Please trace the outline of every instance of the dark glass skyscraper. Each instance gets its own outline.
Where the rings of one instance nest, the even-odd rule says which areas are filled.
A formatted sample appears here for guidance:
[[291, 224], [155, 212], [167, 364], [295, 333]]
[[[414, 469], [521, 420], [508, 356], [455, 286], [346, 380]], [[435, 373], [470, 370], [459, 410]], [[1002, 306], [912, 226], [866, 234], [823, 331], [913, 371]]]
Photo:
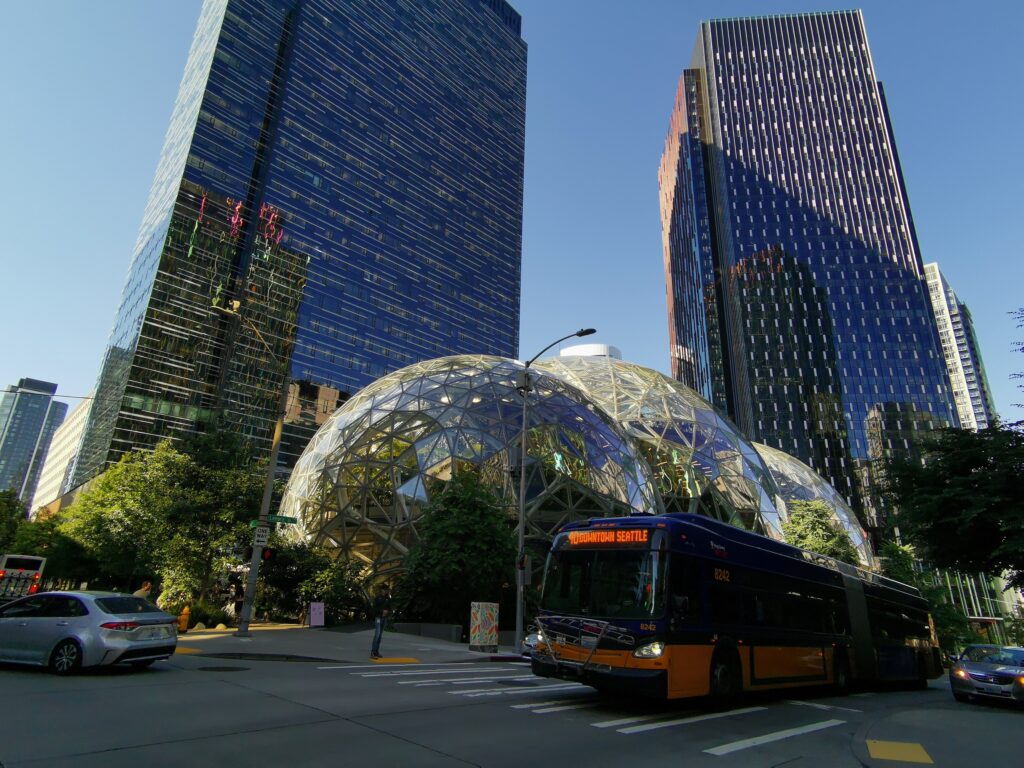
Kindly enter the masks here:
[[290, 465], [320, 423], [353, 392], [392, 368], [454, 352], [516, 355], [518, 344], [526, 60], [518, 13], [500, 0], [205, 0], [108, 348], [76, 473], [78, 483], [130, 449], [153, 446], [159, 439], [217, 427], [238, 431], [266, 454], [282, 390], [288, 389], [282, 463]]
[[53, 400], [58, 385], [52, 383], [23, 377], [16, 386], [8, 386], [0, 398], [0, 490], [14, 490], [26, 505], [31, 501], [54, 433], [63, 421], [67, 412], [67, 404]]
[[862, 16], [852, 11], [703, 22], [690, 65], [681, 78], [659, 176], [673, 374], [726, 410], [749, 436], [799, 457], [832, 482], [874, 526], [880, 516], [872, 485], [880, 457], [906, 449], [918, 431], [957, 423], [923, 279], [921, 260], [881, 83], [876, 78]]

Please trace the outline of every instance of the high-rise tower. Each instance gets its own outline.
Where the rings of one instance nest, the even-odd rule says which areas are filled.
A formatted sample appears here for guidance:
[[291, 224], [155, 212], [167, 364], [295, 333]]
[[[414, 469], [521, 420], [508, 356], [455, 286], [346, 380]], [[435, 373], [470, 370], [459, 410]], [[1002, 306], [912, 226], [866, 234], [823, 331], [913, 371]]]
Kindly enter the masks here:
[[997, 418], [971, 316], [967, 306], [960, 302], [937, 264], [933, 262], [924, 266], [930, 300], [936, 320], [936, 324], [957, 411], [962, 428], [974, 430], [987, 429]]
[[520, 36], [520, 16], [503, 0], [205, 0], [106, 354], [75, 475], [78, 483], [129, 450], [215, 426], [238, 431], [266, 456], [281, 394], [288, 388], [282, 464], [290, 465], [320, 423], [351, 393], [388, 371], [419, 360], [456, 352], [516, 355], [518, 340], [525, 111], [526, 46]]
[[878, 458], [907, 449], [916, 432], [957, 422], [924, 285], [922, 265], [882, 86], [876, 77], [861, 13], [855, 11], [702, 22], [690, 67], [682, 73], [659, 175], [673, 375], [722, 406], [749, 436], [799, 457], [832, 482], [874, 525], [879, 523], [873, 488]]
[[8, 386], [0, 398], [0, 490], [14, 490], [26, 505], [31, 501], [54, 433], [61, 424], [67, 412], [67, 404], [52, 399], [58, 387], [52, 383], [23, 377], [17, 385]]

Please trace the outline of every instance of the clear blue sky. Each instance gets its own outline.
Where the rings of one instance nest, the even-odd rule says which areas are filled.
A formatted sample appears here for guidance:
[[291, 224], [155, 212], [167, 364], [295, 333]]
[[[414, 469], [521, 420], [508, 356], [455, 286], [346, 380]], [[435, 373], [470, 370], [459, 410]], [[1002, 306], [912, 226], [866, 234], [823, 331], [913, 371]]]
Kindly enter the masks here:
[[[4, 342], [0, 348], [0, 386], [26, 376], [56, 381], [65, 395], [84, 395], [91, 389], [107, 340], [198, 14], [201, 0], [36, 0], [4, 3], [0, 45], [0, 89], [4, 102], [0, 124], [0, 318]], [[668, 372], [667, 326], [656, 174], [680, 71], [689, 61], [700, 19], [847, 8], [848, 4], [711, 0], [511, 0], [522, 15], [529, 56], [521, 353], [530, 357], [555, 338], [587, 325], [599, 328], [592, 340], [618, 345], [627, 359]], [[1011, 343], [1024, 337], [1007, 313], [1023, 304], [1024, 265], [1017, 230], [1024, 218], [1020, 180], [1024, 178], [1022, 71], [1019, 37], [1024, 21], [1020, 3], [873, 1], [862, 3], [876, 68], [886, 88], [924, 261], [937, 261], [974, 317], [996, 403], [1004, 420], [1024, 419], [1024, 395], [1008, 377], [1024, 368], [1024, 357]]]

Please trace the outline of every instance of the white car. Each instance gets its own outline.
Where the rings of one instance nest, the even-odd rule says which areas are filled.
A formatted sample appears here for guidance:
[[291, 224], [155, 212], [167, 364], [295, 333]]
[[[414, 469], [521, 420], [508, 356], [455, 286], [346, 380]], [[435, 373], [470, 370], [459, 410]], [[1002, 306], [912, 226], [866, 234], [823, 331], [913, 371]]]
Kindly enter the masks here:
[[35, 594], [9, 603], [0, 608], [0, 661], [45, 666], [60, 675], [71, 674], [84, 667], [125, 663], [140, 668], [169, 657], [175, 652], [177, 640], [177, 620], [145, 599], [126, 594], [109, 592], [61, 591]]

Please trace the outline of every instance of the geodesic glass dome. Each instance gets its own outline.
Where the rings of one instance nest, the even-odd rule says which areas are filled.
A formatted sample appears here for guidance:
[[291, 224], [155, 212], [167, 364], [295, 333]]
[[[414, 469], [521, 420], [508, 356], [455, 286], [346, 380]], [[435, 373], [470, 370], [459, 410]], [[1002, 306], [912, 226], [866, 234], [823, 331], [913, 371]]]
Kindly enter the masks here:
[[784, 502], [801, 501], [822, 501], [832, 510], [834, 522], [846, 531], [859, 554], [862, 566], [873, 567], [874, 558], [865, 532], [859, 523], [855, 513], [838, 492], [823, 478], [803, 462], [782, 451], [760, 443], [753, 443], [754, 448], [763, 459], [774, 479]]
[[[512, 519], [518, 511], [518, 473], [523, 400], [515, 386], [515, 374], [524, 368], [518, 361], [486, 356], [453, 356], [411, 365], [376, 381], [352, 397], [320, 428], [294, 468], [282, 505], [283, 514], [299, 518], [299, 533], [309, 539], [333, 542], [344, 554], [361, 559], [379, 575], [396, 569], [416, 539], [415, 523], [423, 507], [461, 465], [475, 466], [486, 484], [507, 501]], [[535, 371], [528, 412], [526, 538], [547, 541], [563, 523], [584, 517], [642, 513], [657, 507], [646, 464], [620, 426], [572, 385], [543, 371]]]
[[688, 512], [706, 515], [784, 541], [777, 502], [778, 490], [764, 462], [738, 428], [690, 388], [652, 369], [609, 357], [565, 356], [540, 362], [537, 366], [575, 385], [615, 419], [636, 444], [652, 470], [658, 487], [659, 512]]

